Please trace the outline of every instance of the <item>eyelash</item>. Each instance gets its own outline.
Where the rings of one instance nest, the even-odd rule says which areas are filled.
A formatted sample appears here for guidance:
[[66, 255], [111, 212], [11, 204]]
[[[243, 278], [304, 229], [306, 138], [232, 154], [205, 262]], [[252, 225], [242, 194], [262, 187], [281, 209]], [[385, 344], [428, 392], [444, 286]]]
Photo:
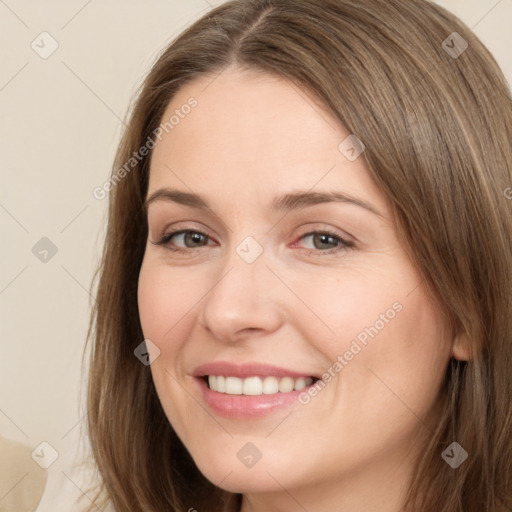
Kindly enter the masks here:
[[[207, 239], [211, 239], [207, 234], [199, 230], [187, 229], [180, 229], [167, 233], [163, 233], [157, 241], [150, 242], [158, 246], [164, 246], [169, 250], [179, 253], [189, 253], [194, 250], [201, 249], [208, 246], [203, 246], [188, 248], [177, 247], [169, 244], [170, 240], [176, 235], [180, 234], [195, 233], [205, 236]], [[323, 250], [321, 249], [304, 249], [310, 252], [315, 252], [319, 255], [327, 253], [330, 254], [333, 252], [337, 253], [341, 251], [354, 248], [356, 246], [352, 241], [346, 240], [335, 233], [328, 230], [319, 230], [308, 232], [302, 235], [299, 240], [301, 240], [312, 235], [327, 235], [339, 243], [338, 247]]]

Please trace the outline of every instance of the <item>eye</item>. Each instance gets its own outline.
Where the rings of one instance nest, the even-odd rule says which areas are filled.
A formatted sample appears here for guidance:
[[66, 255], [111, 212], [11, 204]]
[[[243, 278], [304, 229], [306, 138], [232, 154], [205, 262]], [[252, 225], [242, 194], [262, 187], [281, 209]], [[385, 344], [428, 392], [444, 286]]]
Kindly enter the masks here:
[[354, 247], [354, 243], [344, 239], [337, 234], [326, 231], [314, 231], [316, 232], [311, 232], [304, 235], [299, 239], [302, 241], [309, 241], [306, 245], [305, 249], [310, 249], [322, 252], [336, 252], [336, 251]]
[[195, 230], [178, 230], [163, 234], [157, 242], [151, 242], [156, 245], [166, 245], [169, 249], [177, 251], [185, 251], [188, 249], [193, 249], [208, 245], [209, 236], [202, 232]]

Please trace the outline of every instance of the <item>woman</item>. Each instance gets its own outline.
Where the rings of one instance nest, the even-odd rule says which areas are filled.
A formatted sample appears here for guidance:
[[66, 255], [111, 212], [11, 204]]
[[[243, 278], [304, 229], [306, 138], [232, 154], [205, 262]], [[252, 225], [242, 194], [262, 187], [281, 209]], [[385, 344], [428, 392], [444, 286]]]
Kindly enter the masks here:
[[227, 3], [210, 12], [182, 34], [160, 56], [142, 86], [117, 155], [110, 190], [109, 223], [90, 334], [93, 342], [89, 391], [89, 430], [106, 500], [118, 511], [324, 511], [499, 512], [511, 509], [511, 362], [512, 218], [508, 191], [512, 182], [512, 102], [505, 79], [489, 52], [459, 20], [431, 2], [394, 0], [249, 0]]

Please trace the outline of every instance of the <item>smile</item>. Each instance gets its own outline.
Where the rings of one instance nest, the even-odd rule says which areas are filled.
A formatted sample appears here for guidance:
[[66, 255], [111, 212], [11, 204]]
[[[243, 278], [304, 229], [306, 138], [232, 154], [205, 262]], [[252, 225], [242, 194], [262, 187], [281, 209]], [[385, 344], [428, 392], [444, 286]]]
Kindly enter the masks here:
[[218, 415], [236, 419], [246, 419], [265, 416], [299, 402], [297, 396], [321, 378], [301, 369], [287, 369], [260, 363], [250, 363], [238, 364], [230, 362], [212, 362], [196, 368], [192, 375], [195, 379], [198, 394], [211, 411]]

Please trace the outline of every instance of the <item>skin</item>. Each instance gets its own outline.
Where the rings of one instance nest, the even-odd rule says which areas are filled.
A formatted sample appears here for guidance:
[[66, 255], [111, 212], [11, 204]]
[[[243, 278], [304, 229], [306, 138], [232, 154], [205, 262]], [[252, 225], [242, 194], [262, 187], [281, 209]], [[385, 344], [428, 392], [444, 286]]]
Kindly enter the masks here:
[[[199, 104], [157, 144], [152, 157], [148, 196], [163, 186], [200, 194], [211, 207], [205, 211], [163, 200], [150, 203], [148, 210], [149, 235], [139, 280], [138, 299], [143, 332], [161, 351], [151, 366], [155, 386], [168, 419], [204, 475], [223, 489], [244, 494], [242, 511], [399, 511], [415, 457], [420, 453], [420, 443], [434, 426], [440, 388], [448, 361], [457, 349], [447, 317], [430, 301], [421, 279], [398, 239], [387, 201], [371, 178], [362, 156], [350, 162], [337, 147], [350, 134], [311, 97], [281, 78], [230, 67], [214, 79], [205, 75], [183, 87], [168, 106], [165, 120], [193, 95]], [[298, 403], [260, 419], [230, 419], [218, 416], [206, 407], [191, 374], [198, 365], [213, 361], [262, 362], [317, 375], [327, 371], [363, 329], [374, 324], [396, 302], [403, 308], [306, 406]], [[271, 211], [271, 199], [286, 192], [309, 191], [342, 192], [371, 204], [381, 216], [351, 203], [324, 203], [286, 213]], [[177, 234], [166, 246], [152, 244], [162, 235], [176, 228], [198, 230], [209, 236], [197, 243]], [[250, 265], [235, 250], [247, 236], [255, 237], [264, 252]], [[248, 441], [256, 445], [263, 457], [253, 468], [245, 468], [236, 454]], [[355, 244], [347, 249], [330, 239], [323, 243], [309, 233], [327, 229]], [[172, 245], [189, 252], [179, 253], [169, 250]]]

